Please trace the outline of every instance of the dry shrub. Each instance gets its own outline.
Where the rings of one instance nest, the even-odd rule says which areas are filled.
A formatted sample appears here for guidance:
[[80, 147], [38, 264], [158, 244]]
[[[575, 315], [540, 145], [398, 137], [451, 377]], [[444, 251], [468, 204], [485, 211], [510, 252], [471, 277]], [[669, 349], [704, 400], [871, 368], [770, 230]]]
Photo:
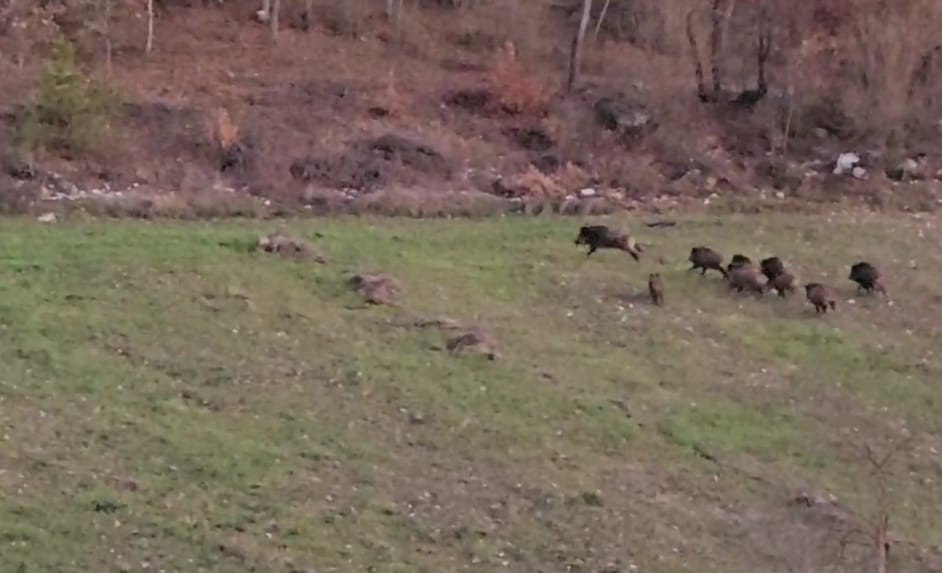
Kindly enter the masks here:
[[476, 191], [466, 191], [442, 193], [431, 193], [402, 188], [393, 188], [359, 196], [347, 205], [346, 209], [355, 214], [376, 214], [388, 216], [401, 216], [421, 218], [446, 217], [485, 217], [507, 212], [510, 206], [506, 200], [496, 196]]
[[[689, 0], [636, 0], [631, 2], [615, 1], [611, 3], [599, 30], [601, 34], [619, 40], [624, 40], [640, 47], [663, 53], [678, 53], [684, 48], [685, 22], [686, 13], [691, 9]], [[597, 21], [592, 25], [598, 25]]]
[[225, 108], [219, 108], [209, 128], [209, 137], [216, 149], [217, 156], [215, 159], [220, 171], [243, 170], [251, 164], [251, 146], [247, 144], [247, 140], [241, 132], [238, 124]]
[[518, 55], [529, 61], [536, 61], [546, 56], [556, 47], [555, 38], [549, 29], [552, 15], [547, 8], [547, 2], [539, 0], [478, 0], [463, 5], [456, 11], [429, 10], [424, 12], [429, 18], [429, 24], [444, 33], [444, 39], [471, 52], [489, 53], [499, 49], [507, 42], [512, 42], [517, 49]]
[[313, 7], [321, 22], [327, 30], [339, 36], [359, 37], [367, 30], [369, 19], [377, 12], [375, 4], [365, 0], [346, 0], [339, 2], [335, 0], [318, 0]]
[[545, 174], [531, 164], [524, 172], [510, 178], [503, 185], [503, 193], [509, 197], [516, 198], [546, 200], [556, 200], [565, 198], [568, 192], [549, 175]]
[[39, 186], [20, 182], [15, 182], [1, 173], [0, 176], [0, 215], [10, 215], [27, 213], [38, 203], [41, 197], [41, 190]]
[[400, 89], [397, 81], [395, 68], [391, 68], [387, 74], [384, 88], [378, 96], [376, 104], [371, 108], [371, 112], [379, 116], [389, 116], [395, 118], [401, 118], [413, 103], [407, 93]]
[[664, 187], [666, 182], [658, 167], [654, 156], [650, 154], [620, 154], [616, 155], [607, 155], [601, 158], [595, 163], [604, 183], [609, 186], [626, 190], [632, 197], [645, 197], [660, 193]]
[[228, 151], [238, 144], [239, 140], [239, 128], [232, 118], [229, 112], [224, 107], [217, 110], [215, 119], [210, 128], [210, 138], [219, 148], [223, 152]]
[[869, 7], [858, 9], [847, 47], [847, 53], [858, 72], [863, 89], [855, 91], [857, 95], [863, 96], [862, 109], [857, 110], [861, 117], [874, 118], [874, 112], [892, 129], [900, 127], [909, 115], [923, 111], [915, 108], [919, 85], [916, 79], [925, 58], [932, 58], [938, 43], [937, 35], [942, 22], [942, 4], [935, 0], [872, 0]]
[[116, 218], [164, 219], [178, 219], [185, 220], [219, 218], [266, 218], [271, 214], [266, 205], [254, 197], [245, 194], [220, 191], [206, 191], [192, 194], [168, 193], [139, 193], [103, 198], [88, 199], [74, 202], [73, 206], [79, 208], [92, 215]]
[[558, 185], [570, 192], [575, 192], [588, 186], [592, 181], [593, 177], [583, 168], [571, 162], [566, 162], [561, 169], [557, 170], [553, 175], [553, 178]]
[[502, 191], [504, 195], [513, 198], [524, 199], [528, 201], [544, 201], [557, 202], [563, 200], [589, 185], [592, 178], [585, 170], [568, 161], [565, 165], [552, 174], [544, 173], [531, 164], [526, 170], [502, 183]]
[[497, 55], [491, 70], [490, 77], [491, 89], [502, 109], [511, 114], [544, 115], [547, 109], [553, 94], [551, 88], [518, 59], [515, 47], [512, 42], [507, 42]]
[[942, 100], [937, 96], [942, 85], [942, 58], [935, 35], [942, 24], [942, 4], [934, 0], [862, 0], [852, 6], [848, 3], [776, 3], [773, 13], [791, 35], [798, 37], [790, 45], [774, 44], [773, 49], [784, 62], [779, 73], [791, 95], [788, 99], [794, 111], [792, 128], [796, 137], [801, 137], [813, 128], [822, 127], [830, 135], [844, 139], [853, 136], [874, 136], [892, 145], [909, 125], [923, 124], [926, 117], [937, 117], [942, 111]]

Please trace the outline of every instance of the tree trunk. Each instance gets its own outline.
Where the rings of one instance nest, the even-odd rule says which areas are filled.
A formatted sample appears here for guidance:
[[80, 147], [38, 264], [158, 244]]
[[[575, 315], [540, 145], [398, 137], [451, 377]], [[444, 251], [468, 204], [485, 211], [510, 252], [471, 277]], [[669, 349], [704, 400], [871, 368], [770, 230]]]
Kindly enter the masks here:
[[145, 54], [150, 54], [153, 48], [154, 32], [154, 0], [147, 0], [147, 33], [145, 49]]
[[312, 0], [305, 0], [304, 7], [304, 12], [303, 16], [304, 22], [304, 30], [309, 32], [313, 27], [313, 15]]
[[757, 89], [763, 98], [767, 91], [766, 68], [766, 64], [771, 52], [771, 28], [765, 3], [761, 3], [759, 15], [759, 28], [757, 54]]
[[270, 0], [270, 14], [269, 14], [272, 36], [275, 41], [277, 39], [279, 32], [280, 0]]
[[401, 25], [403, 10], [403, 0], [397, 0], [396, 12], [395, 19], [396, 35], [397, 39], [401, 39]]
[[711, 17], [710, 59], [711, 69], [713, 98], [718, 98], [721, 92], [722, 86], [722, 73], [720, 61], [722, 48], [723, 32], [722, 18], [720, 10], [721, 0], [712, 0]]
[[582, 49], [585, 35], [591, 14], [592, 0], [584, 0], [582, 14], [579, 26], [573, 39], [571, 50], [566, 88], [567, 93], [571, 92], [575, 84], [578, 79]]
[[886, 573], [887, 567], [887, 561], [889, 546], [889, 515], [884, 513], [880, 516], [880, 520], [878, 525], [876, 538], [877, 552], [875, 568], [876, 573]]
[[697, 42], [693, 25], [694, 11], [690, 10], [686, 17], [686, 31], [692, 59], [697, 90], [698, 99], [702, 102], [707, 102], [711, 99], [706, 89], [704, 74]]
[[106, 62], [106, 69], [109, 76], [111, 75], [112, 67], [112, 43], [110, 33], [111, 7], [111, 0], [104, 0], [103, 5], [103, 17], [102, 30], [104, 38]]

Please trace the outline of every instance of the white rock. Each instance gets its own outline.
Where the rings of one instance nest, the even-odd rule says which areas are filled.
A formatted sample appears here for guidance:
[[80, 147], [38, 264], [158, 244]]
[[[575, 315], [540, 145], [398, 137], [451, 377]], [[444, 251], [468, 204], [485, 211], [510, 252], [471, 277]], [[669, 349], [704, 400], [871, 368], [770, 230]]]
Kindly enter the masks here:
[[863, 180], [867, 178], [867, 170], [859, 166], [852, 169], [852, 173], [853, 177], [859, 180]]
[[594, 197], [597, 193], [595, 189], [591, 188], [584, 188], [579, 191], [579, 196], [583, 198], [592, 197]]
[[58, 218], [56, 214], [52, 212], [43, 214], [36, 218], [38, 222], [49, 224], [58, 223]]
[[849, 152], [847, 153], [843, 153], [838, 156], [834, 170], [834, 175], [841, 175], [850, 171], [860, 162], [860, 157], [855, 153]]

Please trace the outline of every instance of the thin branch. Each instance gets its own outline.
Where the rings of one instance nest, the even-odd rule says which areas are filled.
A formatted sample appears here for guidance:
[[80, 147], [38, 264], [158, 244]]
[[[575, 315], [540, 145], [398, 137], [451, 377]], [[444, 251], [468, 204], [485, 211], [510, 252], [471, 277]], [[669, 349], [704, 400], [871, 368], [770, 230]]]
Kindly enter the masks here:
[[279, 0], [270, 0], [270, 11], [269, 15], [272, 38], [277, 41], [278, 36], [280, 31], [279, 26], [280, 7], [281, 1]]
[[582, 47], [585, 35], [591, 14], [592, 0], [584, 0], [582, 14], [579, 26], [573, 39], [570, 56], [568, 77], [566, 87], [567, 93], [571, 92], [578, 78], [580, 65]]
[[593, 41], [597, 43], [599, 34], [608, 10], [612, 0], [605, 0], [595, 27]]
[[155, 16], [154, 11], [154, 0], [147, 0], [147, 34], [145, 48], [145, 53], [149, 54], [153, 51], [154, 31], [154, 20]]
[[706, 89], [703, 68], [701, 63], [699, 49], [693, 27], [694, 10], [690, 10], [687, 14], [686, 19], [686, 31], [692, 60], [694, 67], [694, 72], [697, 89], [698, 99], [702, 102], [707, 102], [712, 101]]

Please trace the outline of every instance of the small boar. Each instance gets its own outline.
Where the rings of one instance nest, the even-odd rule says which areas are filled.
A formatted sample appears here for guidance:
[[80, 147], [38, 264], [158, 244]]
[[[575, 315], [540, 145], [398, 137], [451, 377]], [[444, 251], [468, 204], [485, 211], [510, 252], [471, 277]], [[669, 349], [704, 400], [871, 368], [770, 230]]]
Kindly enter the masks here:
[[867, 293], [873, 293], [875, 289], [886, 297], [887, 293], [883, 283], [881, 274], [878, 269], [868, 262], [860, 262], [853, 265], [848, 278], [857, 284], [858, 293], [862, 290]]
[[781, 298], [785, 298], [788, 293], [794, 292], [796, 280], [795, 276], [790, 273], [784, 271], [768, 280], [766, 284], [766, 290], [775, 290]]
[[836, 311], [836, 301], [830, 289], [825, 285], [818, 283], [810, 283], [805, 285], [806, 295], [808, 301], [814, 305], [816, 313], [827, 313], [829, 306], [832, 311]]
[[648, 288], [653, 304], [657, 306], [663, 306], [664, 300], [664, 290], [662, 281], [659, 273], [653, 273], [649, 275]]
[[750, 258], [744, 255], [740, 254], [734, 254], [730, 262], [727, 266], [727, 271], [730, 272], [734, 269], [740, 267], [747, 266], [753, 264]]
[[490, 360], [496, 360], [501, 358], [501, 354], [494, 339], [479, 328], [471, 328], [449, 339], [445, 345], [450, 355], [455, 356], [462, 354], [477, 354], [486, 356]]
[[763, 275], [770, 281], [774, 280], [778, 276], [785, 273], [785, 268], [783, 263], [779, 257], [774, 256], [762, 260], [760, 263], [760, 268]]
[[630, 254], [638, 262], [643, 249], [630, 234], [614, 230], [602, 225], [593, 225], [591, 226], [582, 226], [574, 244], [584, 244], [589, 246], [587, 257], [599, 249], [609, 248], [622, 250]]
[[748, 290], [761, 296], [765, 292], [765, 287], [760, 278], [760, 274], [753, 265], [745, 265], [734, 267], [729, 271], [728, 277], [731, 289], [741, 292]]
[[692, 264], [691, 271], [701, 269], [701, 275], [704, 275], [707, 270], [715, 270], [721, 273], [725, 278], [728, 274], [722, 265], [723, 258], [721, 254], [708, 247], [702, 246], [692, 248], [688, 259]]
[[327, 259], [326, 255], [313, 245], [301, 239], [289, 235], [282, 231], [276, 231], [269, 234], [260, 236], [256, 242], [255, 249], [268, 253], [277, 254], [282, 256], [293, 257], [300, 259], [311, 259], [319, 263], [326, 263]]

